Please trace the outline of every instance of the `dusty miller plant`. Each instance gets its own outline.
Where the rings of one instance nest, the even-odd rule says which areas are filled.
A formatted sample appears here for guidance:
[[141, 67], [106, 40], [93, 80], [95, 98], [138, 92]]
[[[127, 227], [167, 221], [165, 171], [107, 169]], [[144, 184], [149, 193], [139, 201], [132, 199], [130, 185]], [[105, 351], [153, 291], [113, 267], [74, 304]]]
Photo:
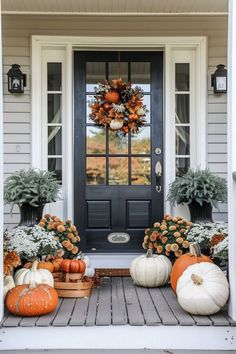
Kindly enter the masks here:
[[41, 203], [42, 204], [58, 201], [58, 195], [60, 186], [57, 180], [56, 180], [54, 172], [37, 170], [33, 169], [29, 169], [28, 171], [23, 170], [17, 171], [8, 177], [5, 182], [4, 187], [4, 199], [5, 203], [16, 204], [20, 206], [25, 203], [29, 204], [34, 207], [38, 207]]
[[227, 197], [227, 190], [226, 183], [225, 179], [218, 176], [214, 174], [208, 169], [203, 170], [197, 169], [198, 170], [189, 169], [187, 173], [180, 177], [176, 177], [176, 179], [170, 184], [169, 191], [167, 199], [173, 204], [178, 204], [196, 202], [202, 206], [204, 202], [208, 203], [216, 207], [218, 202], [225, 202]]

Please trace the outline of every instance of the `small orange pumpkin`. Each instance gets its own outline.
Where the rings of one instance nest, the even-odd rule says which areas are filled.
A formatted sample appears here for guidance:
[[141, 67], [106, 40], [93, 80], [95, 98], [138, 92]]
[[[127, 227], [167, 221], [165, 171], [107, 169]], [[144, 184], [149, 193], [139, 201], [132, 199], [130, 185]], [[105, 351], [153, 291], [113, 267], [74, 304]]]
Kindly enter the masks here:
[[130, 114], [129, 117], [132, 121], [137, 121], [139, 118], [140, 117], [136, 114]]
[[190, 243], [190, 252], [183, 255], [178, 258], [175, 262], [172, 269], [171, 276], [171, 286], [174, 292], [176, 292], [176, 289], [178, 280], [182, 274], [189, 266], [197, 263], [206, 262], [213, 263], [211, 259], [207, 256], [202, 254], [201, 251], [200, 246], [196, 243]]
[[48, 261], [42, 261], [38, 263], [37, 268], [38, 269], [45, 269], [51, 272], [52, 274], [54, 270], [54, 267], [52, 263]]
[[7, 295], [6, 300], [6, 307], [12, 314], [20, 316], [38, 316], [46, 314], [52, 312], [56, 307], [58, 303], [58, 295], [55, 289], [46, 284], [42, 284], [36, 285], [32, 283], [17, 286], [10, 290]]
[[117, 104], [119, 102], [120, 98], [120, 96], [118, 92], [114, 91], [109, 91], [111, 92], [107, 92], [105, 96], [105, 100], [110, 102], [113, 103]]
[[85, 269], [86, 269], [86, 265], [84, 261], [80, 260], [76, 260], [64, 259], [61, 265], [61, 270], [67, 273], [84, 273]]
[[54, 272], [59, 272], [61, 268], [61, 263], [63, 262], [57, 261], [60, 259], [54, 259], [56, 260], [52, 260], [52, 262], [51, 262], [54, 268]]

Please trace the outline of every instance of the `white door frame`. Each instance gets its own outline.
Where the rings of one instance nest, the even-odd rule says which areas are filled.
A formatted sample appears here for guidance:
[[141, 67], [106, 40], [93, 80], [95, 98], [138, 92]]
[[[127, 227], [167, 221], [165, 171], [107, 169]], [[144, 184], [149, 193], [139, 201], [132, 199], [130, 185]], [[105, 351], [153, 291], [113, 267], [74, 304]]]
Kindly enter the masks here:
[[[170, 91], [172, 87], [172, 78], [171, 73], [173, 65], [172, 58], [173, 51], [185, 49], [194, 49], [196, 54], [196, 71], [197, 75], [196, 94], [197, 103], [196, 106], [196, 138], [198, 148], [195, 154], [196, 156], [194, 165], [204, 168], [206, 164], [206, 115], [207, 81], [207, 41], [206, 37], [94, 37], [32, 36], [32, 51], [31, 55], [32, 61], [32, 126], [32, 167], [42, 168], [42, 152], [39, 148], [42, 144], [42, 122], [41, 118], [42, 94], [41, 80], [42, 74], [42, 50], [56, 48], [65, 50], [66, 54], [66, 76], [65, 80], [66, 84], [66, 94], [65, 111], [67, 122], [66, 127], [67, 155], [66, 159], [67, 163], [66, 171], [66, 188], [70, 188], [64, 191], [64, 217], [72, 217], [73, 213], [73, 118], [73, 50], [112, 50], [116, 49], [125, 50], [143, 50], [147, 51], [160, 50], [164, 50], [164, 120], [165, 124], [164, 141], [164, 150], [165, 156], [164, 161], [164, 183], [165, 187], [164, 198], [166, 200], [168, 185], [175, 179], [174, 158], [174, 121], [175, 113], [171, 104]], [[166, 201], [165, 208], [165, 212], [171, 212], [171, 206]]]

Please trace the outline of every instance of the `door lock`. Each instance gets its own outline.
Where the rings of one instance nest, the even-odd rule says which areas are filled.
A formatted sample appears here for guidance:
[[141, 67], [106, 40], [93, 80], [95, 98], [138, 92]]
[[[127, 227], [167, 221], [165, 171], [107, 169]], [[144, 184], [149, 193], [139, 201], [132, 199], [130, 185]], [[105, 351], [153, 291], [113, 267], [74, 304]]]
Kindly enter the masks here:
[[160, 155], [162, 152], [161, 148], [157, 147], [156, 149], [155, 147], [155, 153], [156, 155]]

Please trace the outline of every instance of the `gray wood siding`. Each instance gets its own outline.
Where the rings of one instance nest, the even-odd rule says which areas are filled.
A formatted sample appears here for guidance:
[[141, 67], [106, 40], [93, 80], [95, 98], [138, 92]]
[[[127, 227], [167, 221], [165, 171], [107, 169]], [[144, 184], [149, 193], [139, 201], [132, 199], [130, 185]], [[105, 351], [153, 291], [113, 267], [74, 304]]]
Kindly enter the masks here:
[[[151, 16], [147, 18], [141, 16], [137, 18], [133, 17], [106, 17], [48, 16], [30, 16], [3, 15], [3, 64], [4, 98], [4, 157], [5, 165], [4, 170], [5, 176], [18, 169], [30, 166], [31, 136], [30, 77], [30, 36], [38, 34], [45, 35], [64, 35], [83, 36], [87, 35], [102, 36], [119, 36], [123, 35], [136, 36], [208, 36], [208, 78], [209, 82], [208, 89], [207, 147], [208, 151], [207, 162], [210, 169], [221, 176], [226, 177], [227, 166], [226, 162], [227, 146], [227, 113], [226, 95], [214, 95], [210, 83], [210, 74], [215, 71], [215, 66], [221, 63], [227, 65], [227, 18], [210, 16], [175, 17], [171, 16], [157, 17]], [[27, 87], [23, 95], [12, 95], [8, 93], [6, 75], [12, 63], [20, 64], [23, 72], [27, 73]], [[5, 225], [10, 226], [16, 224], [20, 218], [15, 207], [11, 217], [9, 207], [5, 207]], [[216, 220], [227, 220], [227, 205], [222, 205], [214, 214]]]

